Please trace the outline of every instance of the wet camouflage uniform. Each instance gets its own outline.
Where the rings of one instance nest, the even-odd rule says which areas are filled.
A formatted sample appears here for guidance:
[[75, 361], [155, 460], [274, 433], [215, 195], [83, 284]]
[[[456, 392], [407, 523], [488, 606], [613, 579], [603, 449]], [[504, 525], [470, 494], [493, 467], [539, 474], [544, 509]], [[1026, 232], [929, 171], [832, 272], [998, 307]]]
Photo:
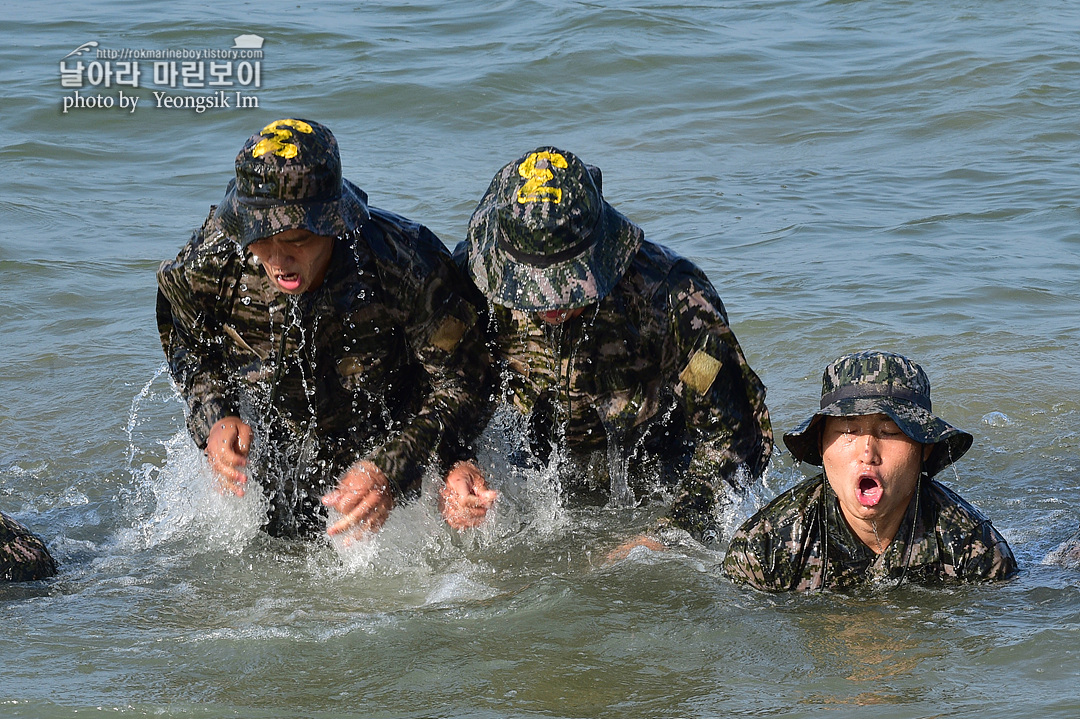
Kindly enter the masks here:
[[[708, 279], [693, 263], [643, 238], [643, 232], [602, 200], [599, 173], [568, 152], [543, 147], [506, 166], [493, 181], [470, 222], [469, 239], [455, 250], [455, 259], [469, 270], [480, 290], [493, 301], [488, 327], [496, 358], [505, 365], [505, 397], [530, 418], [534, 452], [544, 457], [552, 444], [563, 440], [575, 464], [565, 475], [577, 495], [593, 493], [601, 500], [608, 492], [609, 449], [630, 457], [630, 476], [639, 499], [661, 480], [678, 486], [668, 521], [699, 536], [715, 533], [714, 510], [725, 483], [734, 484], [740, 466], [754, 477], [764, 471], [773, 445], [764, 386], [745, 360], [721, 301]], [[537, 311], [585, 307], [581, 316], [552, 327], [538, 318]]]
[[0, 513], [0, 580], [9, 581], [29, 581], [47, 578], [55, 575], [57, 571], [56, 563], [49, 553], [44, 542], [23, 525], [7, 515]]
[[1006, 541], [982, 514], [951, 490], [934, 480], [923, 479], [908, 508], [898, 533], [880, 556], [863, 543], [846, 525], [836, 496], [822, 474], [780, 495], [740, 528], [733, 538], [724, 562], [724, 572], [733, 579], [770, 592], [848, 589], [861, 585], [896, 585], [904, 581], [928, 584], [951, 581], [983, 581], [1004, 579], [1015, 573], [1018, 566]]
[[[474, 305], [460, 294], [471, 289], [438, 238], [425, 227], [388, 212], [366, 206], [366, 195], [346, 180], [342, 185], [336, 145], [329, 131], [314, 123], [292, 120], [273, 123], [247, 142], [237, 159], [237, 181], [175, 260], [163, 264], [158, 273], [158, 325], [170, 369], [188, 404], [188, 427], [196, 443], [204, 448], [213, 423], [227, 416], [240, 416], [256, 434], [248, 466], [272, 496], [269, 533], [286, 536], [315, 534], [322, 528], [319, 499], [356, 460], [369, 459], [384, 472], [398, 500], [418, 491], [424, 466], [433, 456], [443, 467], [469, 453], [466, 443], [479, 432], [489, 363]], [[297, 295], [279, 293], [257, 259], [243, 247], [256, 239], [294, 226], [336, 238], [328, 270], [319, 288]], [[257, 158], [279, 162], [277, 177], [251, 158], [260, 141], [279, 138], [285, 123], [302, 123], [321, 145], [315, 148], [326, 178], [313, 170], [310, 156], [296, 172], [299, 159], [264, 153]], [[254, 216], [244, 213], [242, 191], [254, 195], [268, 180], [283, 179], [285, 197], [338, 197], [329, 210], [314, 203], [272, 205]]]
[[821, 466], [820, 437], [823, 417], [887, 414], [910, 439], [933, 446], [897, 534], [880, 556], [863, 543], [846, 523], [837, 497], [823, 473], [785, 492], [744, 523], [732, 539], [724, 564], [724, 572], [732, 579], [770, 592], [846, 589], [862, 584], [999, 580], [1013, 575], [1018, 568], [1008, 544], [980, 512], [931, 477], [969, 450], [973, 437], [932, 414], [929, 380], [919, 365], [900, 355], [873, 351], [842, 356], [824, 370], [820, 410], [783, 439], [796, 459]]

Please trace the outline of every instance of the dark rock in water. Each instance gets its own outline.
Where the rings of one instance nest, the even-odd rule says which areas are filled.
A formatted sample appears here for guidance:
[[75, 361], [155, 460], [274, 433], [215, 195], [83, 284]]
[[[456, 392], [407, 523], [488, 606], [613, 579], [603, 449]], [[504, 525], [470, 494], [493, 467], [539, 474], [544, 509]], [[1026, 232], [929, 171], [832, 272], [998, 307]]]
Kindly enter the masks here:
[[50, 554], [44, 542], [23, 525], [5, 514], [0, 513], [0, 581], [29, 581], [47, 578], [55, 575], [57, 571], [57, 564]]

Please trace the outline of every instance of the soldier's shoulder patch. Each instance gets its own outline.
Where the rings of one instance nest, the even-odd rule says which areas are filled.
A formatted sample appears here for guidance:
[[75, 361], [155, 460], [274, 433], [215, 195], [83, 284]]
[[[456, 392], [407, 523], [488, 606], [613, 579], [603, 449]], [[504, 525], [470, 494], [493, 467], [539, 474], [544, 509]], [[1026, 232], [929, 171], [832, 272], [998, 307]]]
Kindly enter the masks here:
[[464, 322], [453, 316], [447, 316], [441, 322], [431, 337], [430, 344], [449, 353], [453, 352], [461, 340], [468, 328]]
[[680, 381], [701, 395], [705, 395], [713, 383], [721, 367], [721, 362], [704, 350], [698, 350], [693, 353], [688, 363], [679, 376]]

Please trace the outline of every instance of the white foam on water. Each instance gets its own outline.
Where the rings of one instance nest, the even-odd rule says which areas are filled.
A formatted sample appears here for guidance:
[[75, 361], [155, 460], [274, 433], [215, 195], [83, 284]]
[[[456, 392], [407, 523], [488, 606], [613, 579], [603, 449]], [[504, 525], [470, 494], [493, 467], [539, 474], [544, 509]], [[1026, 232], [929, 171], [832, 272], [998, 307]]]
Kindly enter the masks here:
[[983, 415], [982, 420], [983, 423], [989, 426], [997, 428], [1007, 427], [1013, 424], [1013, 420], [1004, 413], [999, 411], [994, 411]]
[[473, 578], [473, 572], [467, 570], [463, 571], [447, 573], [440, 576], [434, 588], [429, 591], [426, 599], [428, 604], [455, 604], [491, 598], [497, 595], [498, 591], [487, 585]]

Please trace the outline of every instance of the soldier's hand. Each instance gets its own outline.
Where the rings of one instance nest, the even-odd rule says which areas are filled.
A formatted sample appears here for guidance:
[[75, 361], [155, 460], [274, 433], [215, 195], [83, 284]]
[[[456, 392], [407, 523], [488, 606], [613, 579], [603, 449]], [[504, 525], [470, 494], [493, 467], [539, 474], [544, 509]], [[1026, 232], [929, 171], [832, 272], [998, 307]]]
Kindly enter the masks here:
[[339, 481], [337, 488], [329, 492], [322, 497], [323, 504], [343, 516], [328, 527], [327, 534], [333, 536], [350, 530], [354, 537], [378, 530], [385, 522], [395, 502], [387, 478], [375, 464], [365, 459], [354, 464]]
[[444, 519], [451, 528], [460, 530], [477, 526], [484, 520], [488, 511], [498, 497], [498, 492], [487, 488], [482, 472], [476, 464], [470, 461], [456, 463], [448, 473], [444, 485], [440, 491], [439, 500], [439, 509]]
[[250, 450], [253, 429], [238, 417], [230, 416], [216, 422], [210, 432], [205, 452], [207, 458], [217, 480], [217, 488], [222, 493], [229, 493], [239, 497], [244, 496], [247, 477], [243, 469], [247, 464], [247, 460]]
[[643, 534], [635, 537], [625, 542], [618, 547], [610, 551], [607, 556], [607, 562], [613, 562], [620, 561], [628, 556], [633, 549], [639, 546], [643, 546], [652, 551], [657, 552], [665, 551], [667, 548], [660, 541]]

